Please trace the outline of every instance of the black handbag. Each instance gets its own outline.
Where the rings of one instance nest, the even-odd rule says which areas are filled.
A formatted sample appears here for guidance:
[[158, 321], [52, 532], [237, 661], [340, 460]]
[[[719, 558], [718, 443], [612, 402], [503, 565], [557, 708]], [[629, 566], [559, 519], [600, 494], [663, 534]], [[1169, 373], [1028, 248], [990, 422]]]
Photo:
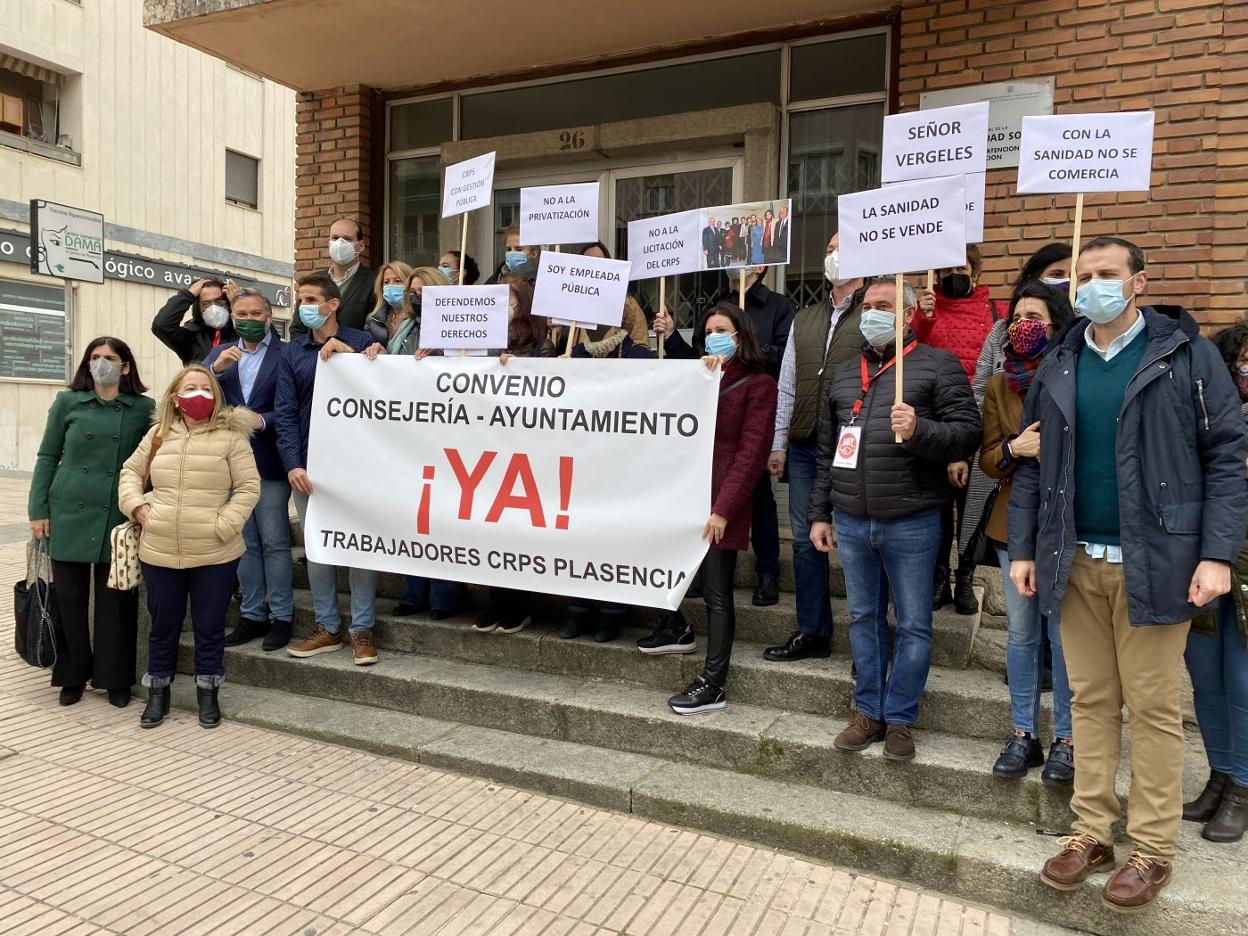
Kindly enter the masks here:
[[987, 527], [1003, 485], [998, 483], [986, 499], [980, 521], [970, 538], [960, 560], [973, 565], [998, 565], [998, 558], [992, 540], [987, 534]]
[[26, 662], [34, 667], [45, 668], [53, 666], [57, 659], [56, 642], [57, 614], [53, 593], [50, 558], [48, 552], [48, 539], [34, 540], [27, 550], [27, 579], [14, 584], [15, 651]]

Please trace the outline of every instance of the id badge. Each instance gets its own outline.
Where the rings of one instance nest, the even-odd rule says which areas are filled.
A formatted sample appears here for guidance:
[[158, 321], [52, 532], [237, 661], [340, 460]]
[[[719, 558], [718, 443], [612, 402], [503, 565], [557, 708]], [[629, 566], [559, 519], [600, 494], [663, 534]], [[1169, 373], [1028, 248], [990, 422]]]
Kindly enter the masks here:
[[862, 426], [845, 426], [840, 429], [833, 463], [833, 467], [851, 469], [856, 468], [858, 461], [862, 430]]

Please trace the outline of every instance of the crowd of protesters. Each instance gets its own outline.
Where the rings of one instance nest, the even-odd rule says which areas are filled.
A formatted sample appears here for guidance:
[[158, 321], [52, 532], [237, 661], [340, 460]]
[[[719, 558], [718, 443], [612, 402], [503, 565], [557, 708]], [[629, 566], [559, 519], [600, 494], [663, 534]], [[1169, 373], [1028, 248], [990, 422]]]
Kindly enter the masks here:
[[[958, 614], [977, 614], [976, 563], [1000, 566], [1008, 621], [1006, 664], [1012, 721], [991, 772], [1014, 779], [1043, 766], [1043, 783], [1073, 788], [1074, 827], [1040, 875], [1049, 886], [1068, 891], [1113, 865], [1123, 704], [1130, 712], [1132, 788], [1127, 830], [1135, 849], [1104, 885], [1105, 905], [1126, 913], [1147, 907], [1170, 878], [1181, 819], [1199, 822], [1211, 842], [1238, 841], [1248, 826], [1248, 553], [1245, 542], [1248, 393], [1248, 322], [1205, 338], [1186, 309], [1149, 303], [1145, 254], [1128, 240], [1101, 236], [1086, 244], [1072, 268], [1070, 247], [1051, 243], [1026, 259], [1005, 303], [992, 300], [974, 244], [961, 267], [937, 271], [929, 289], [841, 276], [837, 238], [825, 250], [826, 299], [802, 311], [763, 283], [765, 266], [722, 278], [720, 300], [702, 310], [685, 336], [663, 308], [650, 321], [631, 297], [619, 326], [576, 341], [532, 312], [538, 248], [522, 248], [515, 228], [506, 232], [504, 259], [487, 281], [510, 287], [509, 343], [499, 356], [650, 359], [652, 329], [670, 358], [697, 358], [723, 372], [713, 448], [707, 558], [691, 590], [707, 607], [706, 661], [700, 677], [668, 701], [678, 715], [726, 707], [735, 620], [734, 585], [738, 553], [754, 547], [757, 606], [778, 602], [781, 551], [774, 484], [787, 479], [796, 599], [793, 634], [763, 655], [777, 664], [830, 657], [833, 626], [827, 553], [837, 550], [844, 573], [854, 674], [854, 715], [833, 742], [850, 753], [881, 743], [886, 759], [909, 762], [931, 662], [934, 612], [950, 602]], [[32, 537], [48, 540], [60, 620], [52, 681], [64, 706], [78, 702], [89, 682], [124, 707], [135, 679], [138, 595], [107, 587], [111, 529], [126, 518], [142, 526], [139, 555], [152, 622], [141, 727], [155, 728], [168, 713], [178, 639], [190, 608], [200, 724], [217, 726], [226, 647], [260, 639], [263, 650], [310, 658], [349, 645], [356, 665], [375, 665], [376, 570], [345, 569], [351, 602], [345, 642], [338, 600], [339, 569], [307, 561], [316, 629], [295, 640], [290, 500], [302, 521], [316, 482], [307, 470], [308, 439], [317, 363], [334, 354], [430, 356], [420, 345], [421, 290], [479, 278], [474, 258], [450, 250], [433, 266], [364, 268], [365, 232], [353, 219], [339, 219], [328, 229], [328, 267], [300, 277], [290, 339], [279, 338], [268, 299], [229, 281], [200, 280], [172, 297], [151, 327], [185, 365], [158, 399], [149, 398], [128, 343], [110, 336], [91, 341], [73, 380], [52, 405], [28, 499]], [[1180, 683], [1185, 658], [1211, 774], [1201, 795], [1183, 803]], [[449, 619], [464, 610], [465, 588], [459, 583], [410, 576], [395, 615]], [[618, 640], [629, 610], [613, 603], [571, 598], [559, 637]], [[471, 629], [513, 635], [532, 622], [532, 595], [493, 587]], [[698, 640], [680, 612], [670, 612], [636, 646], [646, 654], [693, 653]], [[1041, 737], [1041, 697], [1052, 686], [1052, 737]], [[240, 602], [227, 633], [230, 595]]]

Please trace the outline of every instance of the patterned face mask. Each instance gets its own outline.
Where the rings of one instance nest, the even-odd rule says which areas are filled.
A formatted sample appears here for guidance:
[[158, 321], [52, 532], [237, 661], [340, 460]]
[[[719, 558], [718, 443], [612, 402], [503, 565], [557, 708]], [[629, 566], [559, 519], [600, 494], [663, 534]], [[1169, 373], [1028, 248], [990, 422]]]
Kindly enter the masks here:
[[1040, 354], [1048, 344], [1048, 324], [1036, 319], [1022, 318], [1011, 323], [1007, 332], [1010, 347], [1016, 355], [1022, 358], [1029, 358]]

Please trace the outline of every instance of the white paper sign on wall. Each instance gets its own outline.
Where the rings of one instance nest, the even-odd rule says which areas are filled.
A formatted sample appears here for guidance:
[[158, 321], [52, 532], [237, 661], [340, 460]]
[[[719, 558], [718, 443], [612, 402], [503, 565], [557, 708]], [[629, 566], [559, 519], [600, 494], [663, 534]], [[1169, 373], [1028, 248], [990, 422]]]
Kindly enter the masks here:
[[496, 153], [492, 152], [446, 167], [444, 180], [442, 218], [451, 217], [489, 205], [491, 201]]
[[1053, 111], [1054, 78], [1049, 78], [1031, 82], [1007, 82], [975, 85], [924, 92], [920, 96], [920, 109], [931, 110], [958, 104], [985, 101], [990, 104], [988, 134], [987, 169], [1015, 167], [1019, 164], [1019, 149], [1022, 119], [1027, 116], [1050, 115]]
[[631, 266], [630, 280], [641, 280], [698, 271], [701, 257], [700, 231], [699, 226], [700, 213], [697, 209], [632, 221], [628, 225], [628, 255]]
[[616, 326], [621, 323], [631, 263], [624, 261], [544, 251], [539, 261], [532, 306], [532, 314], [583, 324], [587, 323]]
[[503, 285], [423, 286], [420, 331], [420, 348], [450, 350], [507, 349], [510, 287]]
[[520, 246], [574, 244], [598, 241], [599, 235], [599, 182], [522, 188], [520, 193], [519, 242]]
[[1018, 192], [1023, 194], [1140, 191], [1149, 190], [1155, 114], [1150, 111], [1024, 117], [1018, 175]]
[[978, 102], [931, 110], [889, 115], [884, 118], [881, 177], [883, 182], [888, 183], [963, 174], [981, 173], [986, 171], [989, 103]]
[[960, 266], [966, 262], [966, 184], [962, 175], [894, 184], [878, 189], [838, 196], [840, 276], [848, 278], [883, 275]]

